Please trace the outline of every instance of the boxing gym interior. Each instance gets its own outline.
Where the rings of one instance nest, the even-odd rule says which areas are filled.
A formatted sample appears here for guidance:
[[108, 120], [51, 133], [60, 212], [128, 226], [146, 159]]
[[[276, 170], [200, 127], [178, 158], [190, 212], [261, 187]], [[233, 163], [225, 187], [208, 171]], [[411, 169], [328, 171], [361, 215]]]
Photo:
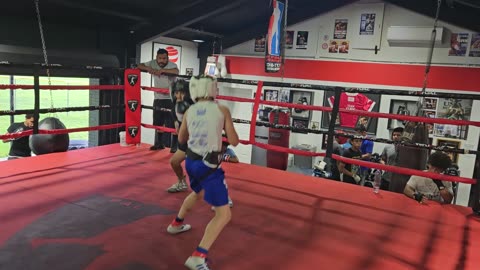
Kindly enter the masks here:
[[[190, 191], [190, 186], [180, 189], [171, 164], [179, 149], [175, 120], [164, 120], [172, 115], [173, 107], [157, 106], [155, 101], [173, 102], [172, 81], [189, 81], [195, 76], [214, 78], [217, 84], [216, 102], [228, 108], [240, 139], [238, 146], [229, 145], [221, 161], [229, 196], [231, 219], [208, 251], [208, 265], [189, 269], [218, 270], [262, 269], [411, 270], [479, 270], [480, 236], [480, 25], [475, 23], [480, 15], [480, 4], [473, 0], [327, 0], [238, 0], [114, 1], [33, 0], [4, 2], [0, 13], [0, 168], [0, 270], [129, 270], [186, 269], [184, 263], [197, 246], [217, 210], [201, 199], [185, 218], [192, 230], [172, 236], [166, 231]], [[161, 124], [156, 120], [159, 112], [165, 118]], [[164, 66], [159, 55], [168, 56]], [[164, 71], [171, 66], [178, 74]]]

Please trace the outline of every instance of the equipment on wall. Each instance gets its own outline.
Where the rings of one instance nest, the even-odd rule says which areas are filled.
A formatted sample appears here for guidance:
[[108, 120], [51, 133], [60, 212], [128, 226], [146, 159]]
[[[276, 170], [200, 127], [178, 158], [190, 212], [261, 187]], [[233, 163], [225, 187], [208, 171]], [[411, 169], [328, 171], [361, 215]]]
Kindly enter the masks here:
[[[309, 105], [308, 103], [308, 99], [305, 97], [300, 97], [298, 101], [298, 104], [305, 105]], [[295, 112], [297, 113], [301, 113], [305, 110], [299, 108], [295, 108]]]

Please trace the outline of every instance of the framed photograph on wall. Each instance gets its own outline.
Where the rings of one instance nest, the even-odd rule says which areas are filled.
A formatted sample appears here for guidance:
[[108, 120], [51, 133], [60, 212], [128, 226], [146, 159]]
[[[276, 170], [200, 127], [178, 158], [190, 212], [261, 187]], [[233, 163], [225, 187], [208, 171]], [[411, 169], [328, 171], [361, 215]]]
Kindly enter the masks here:
[[371, 118], [366, 116], [359, 116], [355, 125], [355, 128], [359, 128], [362, 127], [366, 129], [364, 130], [368, 130], [369, 126], [369, 125], [371, 122]]
[[436, 137], [452, 138], [465, 140], [467, 138], [468, 130], [468, 126], [445, 125], [443, 124], [434, 124], [433, 133]]
[[[442, 147], [442, 146], [447, 148], [448, 149], [460, 149], [461, 147], [461, 141], [459, 140], [455, 140], [439, 138], [438, 140], [437, 138], [437, 146]], [[459, 153], [445, 152], [448, 156], [449, 155], [453, 163], [458, 163], [458, 161]]]
[[277, 90], [264, 90], [264, 96], [263, 100], [268, 101], [272, 101], [277, 102], [278, 100], [278, 95], [279, 91]]
[[[305, 119], [292, 118], [292, 123], [293, 127], [301, 129], [308, 129], [309, 120]], [[292, 130], [292, 132], [298, 133], [302, 133], [307, 134], [308, 132], [309, 131], [304, 131]]]
[[473, 100], [452, 99], [448, 99], [440, 98], [438, 102], [437, 113], [437, 118], [443, 118], [455, 120], [470, 120], [471, 112], [472, 110]]
[[436, 98], [425, 98], [425, 102], [423, 108], [424, 106], [424, 110], [431, 110], [436, 111], [438, 102], [438, 99]]
[[[312, 105], [313, 96], [313, 92], [305, 91], [290, 90], [290, 97], [291, 103], [296, 104], [308, 105]], [[303, 119], [311, 120], [311, 110], [296, 109], [292, 109], [291, 112], [292, 118]], [[308, 124], [307, 122], [307, 126], [308, 128]]]
[[[381, 95], [379, 94], [357, 93], [342, 93], [340, 97], [340, 109], [345, 109], [375, 112], [379, 112]], [[335, 119], [335, 126], [344, 130], [353, 130], [360, 122], [366, 119], [358, 119], [362, 116], [360, 115], [344, 113], [339, 113], [337, 119]], [[366, 120], [367, 128], [367, 133], [371, 134], [375, 134], [376, 132], [378, 120], [377, 118], [370, 118]], [[335, 100], [333, 91], [325, 91], [325, 98], [322, 106], [333, 107]], [[327, 129], [331, 119], [331, 113], [322, 113], [322, 120], [321, 127]]]
[[291, 102], [290, 97], [290, 90], [282, 89], [281, 91], [280, 89], [280, 93], [279, 102], [291, 103], [289, 102]]
[[[389, 113], [392, 114], [406, 115], [411, 116], [416, 114], [418, 110], [418, 105], [417, 101], [413, 100], [408, 101], [404, 100], [391, 100], [390, 105]], [[404, 127], [404, 123], [402, 120], [390, 119], [388, 121], [388, 129], [393, 129], [399, 127], [405, 128]]]

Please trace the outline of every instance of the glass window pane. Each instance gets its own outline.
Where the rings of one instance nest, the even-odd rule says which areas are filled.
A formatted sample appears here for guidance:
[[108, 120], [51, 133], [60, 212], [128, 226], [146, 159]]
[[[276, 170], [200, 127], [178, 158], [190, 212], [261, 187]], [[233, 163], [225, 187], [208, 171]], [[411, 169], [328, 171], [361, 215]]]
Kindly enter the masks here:
[[[0, 110], [10, 110], [10, 90], [0, 90]], [[0, 116], [0, 134], [4, 134], [8, 131], [7, 130], [10, 125], [10, 116]], [[10, 147], [10, 143], [6, 143], [0, 142], [0, 158], [2, 158], [8, 156], [8, 152]], [[4, 75], [0, 75], [0, 84], [9, 85], [10, 83], [10, 76]]]

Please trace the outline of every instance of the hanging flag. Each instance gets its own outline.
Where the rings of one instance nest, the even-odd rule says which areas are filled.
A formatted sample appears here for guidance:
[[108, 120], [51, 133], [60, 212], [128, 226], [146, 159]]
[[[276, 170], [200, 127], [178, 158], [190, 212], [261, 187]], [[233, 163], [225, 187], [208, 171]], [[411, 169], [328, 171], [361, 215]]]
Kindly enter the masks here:
[[268, 28], [266, 52], [265, 63], [265, 71], [270, 73], [274, 73], [280, 71], [282, 63], [283, 50], [282, 45], [283, 36], [285, 4], [282, 2], [275, 0], [273, 0], [273, 11], [269, 24]]

